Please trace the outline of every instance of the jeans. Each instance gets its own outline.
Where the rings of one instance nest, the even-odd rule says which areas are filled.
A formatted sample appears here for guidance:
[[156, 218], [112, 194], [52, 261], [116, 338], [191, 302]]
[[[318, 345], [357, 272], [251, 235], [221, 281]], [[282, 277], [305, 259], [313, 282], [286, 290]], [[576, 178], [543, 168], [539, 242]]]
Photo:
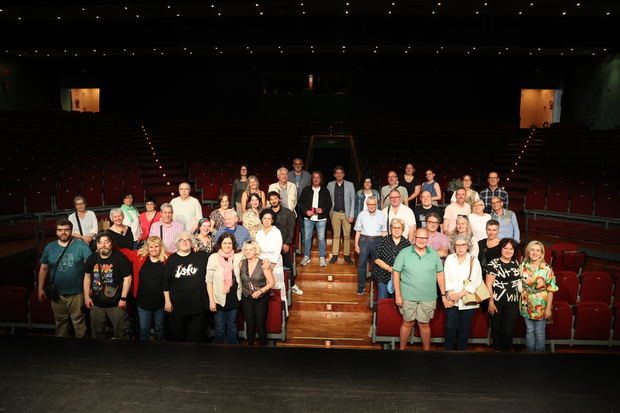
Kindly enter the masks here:
[[237, 308], [229, 310], [219, 310], [214, 313], [215, 329], [215, 344], [238, 344], [238, 339], [237, 316], [238, 310]]
[[358, 275], [358, 292], [360, 292], [365, 288], [367, 269], [367, 265], [370, 260], [370, 262], [372, 267], [376, 258], [377, 245], [380, 238], [369, 238], [362, 235], [359, 240], [360, 254], [359, 252]]
[[529, 352], [545, 352], [545, 335], [546, 319], [538, 320], [533, 320], [529, 318], [525, 317], [524, 318], [526, 329], [526, 347]]
[[151, 327], [154, 320], [155, 330], [156, 341], [162, 341], [164, 337], [165, 323], [165, 310], [162, 308], [154, 310], [147, 310], [137, 305], [137, 309], [139, 320], [139, 337], [141, 341], [149, 341]]
[[379, 281], [377, 281], [378, 291], [378, 295], [377, 300], [379, 300], [385, 298], [390, 298], [391, 296], [388, 291], [387, 287], [387, 283], [383, 283]]
[[519, 312], [518, 302], [514, 302], [496, 301], [495, 304], [498, 311], [490, 317], [491, 325], [491, 333], [495, 350], [500, 351], [511, 351], [514, 332], [514, 328], [517, 316]]
[[472, 319], [476, 310], [478, 309], [467, 309], [461, 310], [456, 306], [449, 308], [445, 310], [446, 320], [445, 345], [446, 350], [458, 350], [465, 351], [468, 343]]
[[304, 218], [303, 222], [304, 232], [304, 256], [310, 257], [310, 253], [311, 249], [312, 239], [314, 229], [316, 226], [317, 235], [319, 246], [319, 257], [326, 257], [326, 247], [325, 234], [327, 222], [326, 220], [322, 221], [313, 221], [309, 219]]

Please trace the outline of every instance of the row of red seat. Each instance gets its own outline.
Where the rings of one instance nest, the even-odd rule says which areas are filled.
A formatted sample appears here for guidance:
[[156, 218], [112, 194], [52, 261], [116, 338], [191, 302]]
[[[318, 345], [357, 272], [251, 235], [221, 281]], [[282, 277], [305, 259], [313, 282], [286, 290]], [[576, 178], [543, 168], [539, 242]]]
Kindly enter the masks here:
[[601, 271], [584, 271], [580, 278], [574, 271], [555, 271], [556, 283], [559, 288], [558, 292], [554, 294], [554, 300], [564, 301], [572, 305], [578, 304], [579, 302], [590, 301], [603, 302], [608, 305], [620, 302], [620, 277], [616, 276], [615, 283], [610, 273]]
[[541, 188], [532, 188], [526, 193], [525, 208], [529, 210], [533, 209], [587, 215], [594, 215], [600, 217], [620, 218], [620, 208], [618, 207], [620, 199], [617, 195], [607, 193], [599, 194], [595, 200], [593, 192], [574, 192], [569, 195], [568, 189], [552, 189], [547, 192]]
[[[546, 327], [546, 338], [549, 345], [566, 344], [573, 345], [577, 344], [615, 345], [620, 344], [620, 306], [614, 308], [615, 318], [612, 313], [612, 309], [606, 304], [599, 302], [581, 302], [577, 304], [575, 313], [567, 302], [554, 300], [552, 312], [553, 322], [548, 323]], [[372, 341], [376, 343], [389, 343], [393, 345], [400, 340], [399, 336], [402, 317], [392, 298], [386, 298], [378, 301], [373, 318]], [[470, 333], [470, 342], [490, 345], [491, 339], [488, 314], [481, 309], [477, 309], [473, 318]], [[445, 335], [445, 310], [439, 301], [434, 316], [430, 323], [432, 342], [443, 343]], [[523, 318], [518, 317], [514, 330], [515, 344], [524, 343], [525, 329]], [[419, 330], [416, 328], [409, 342], [419, 341]]]

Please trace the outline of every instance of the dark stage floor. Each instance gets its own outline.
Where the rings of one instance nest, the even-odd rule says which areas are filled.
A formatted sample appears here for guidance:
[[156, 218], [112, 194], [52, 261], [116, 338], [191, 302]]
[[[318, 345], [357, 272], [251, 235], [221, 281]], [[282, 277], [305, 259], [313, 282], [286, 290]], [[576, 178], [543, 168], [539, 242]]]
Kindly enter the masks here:
[[618, 411], [617, 387], [619, 356], [604, 354], [546, 354], [469, 352], [465, 353], [409, 351], [405, 352], [326, 349], [230, 347], [173, 343], [153, 343], [60, 339], [46, 337], [0, 336], [0, 412], [88, 411], [109, 413], [146, 411], [150, 412], [205, 411], [359, 412], [409, 411], [448, 412], [595, 412]]

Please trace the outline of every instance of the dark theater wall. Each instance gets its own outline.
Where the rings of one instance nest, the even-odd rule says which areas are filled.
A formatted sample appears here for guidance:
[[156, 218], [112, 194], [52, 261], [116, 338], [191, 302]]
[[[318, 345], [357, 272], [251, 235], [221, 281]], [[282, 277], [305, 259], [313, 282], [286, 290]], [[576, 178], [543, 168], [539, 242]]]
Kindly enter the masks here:
[[34, 62], [21, 59], [7, 58], [0, 57], [0, 110], [46, 110], [59, 109], [60, 101], [60, 92], [56, 86], [58, 82], [57, 71], [53, 68], [44, 68]]

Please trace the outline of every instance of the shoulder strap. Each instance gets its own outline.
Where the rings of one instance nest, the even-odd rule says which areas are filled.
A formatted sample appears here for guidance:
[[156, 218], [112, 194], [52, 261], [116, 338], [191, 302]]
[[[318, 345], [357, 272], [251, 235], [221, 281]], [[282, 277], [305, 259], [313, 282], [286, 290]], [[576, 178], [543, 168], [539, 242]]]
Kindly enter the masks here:
[[469, 272], [468, 281], [471, 281], [471, 275], [473, 267], [474, 258], [476, 257], [472, 256], [470, 258], [470, 265]]
[[81, 237], [82, 236], [84, 235], [83, 232], [81, 224], [79, 215], [77, 209], [75, 212], [76, 219], [78, 226]]
[[163, 242], [163, 224], [160, 224], [160, 237], [162, 240]]
[[387, 209], [386, 218], [387, 222], [386, 226], [388, 234], [391, 234], [390, 227], [390, 222], [389, 215], [391, 207], [391, 204], [390, 204]]
[[71, 244], [73, 240], [73, 238], [71, 238], [69, 242], [57, 259], [54, 268], [54, 270], [51, 276], [50, 281], [53, 284], [56, 271], [61, 260], [67, 250]]

